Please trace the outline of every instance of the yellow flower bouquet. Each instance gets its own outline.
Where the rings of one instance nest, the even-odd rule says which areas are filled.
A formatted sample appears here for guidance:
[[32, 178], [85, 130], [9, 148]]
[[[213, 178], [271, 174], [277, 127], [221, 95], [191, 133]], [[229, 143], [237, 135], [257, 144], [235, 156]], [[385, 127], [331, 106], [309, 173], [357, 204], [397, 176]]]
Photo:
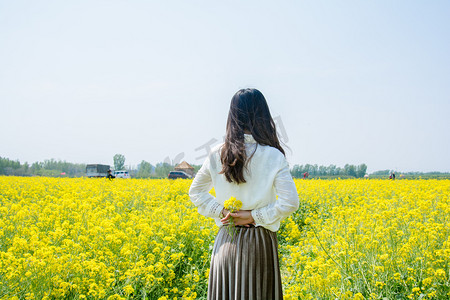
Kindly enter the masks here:
[[[224, 206], [230, 213], [234, 213], [238, 211], [242, 208], [242, 202], [234, 197], [230, 197], [229, 199], [224, 202]], [[227, 228], [228, 232], [232, 238], [233, 239], [234, 234], [236, 231], [236, 229], [234, 223], [233, 217], [230, 216], [229, 223]]]

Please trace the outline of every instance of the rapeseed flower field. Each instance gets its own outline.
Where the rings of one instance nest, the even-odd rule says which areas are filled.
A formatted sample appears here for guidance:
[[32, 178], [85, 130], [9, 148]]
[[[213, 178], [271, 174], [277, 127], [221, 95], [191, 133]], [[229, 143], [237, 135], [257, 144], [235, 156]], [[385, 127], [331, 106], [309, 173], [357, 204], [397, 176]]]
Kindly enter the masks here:
[[[191, 180], [114, 180], [79, 178], [44, 178], [0, 177], [0, 299], [206, 299], [209, 259], [217, 228], [212, 221], [199, 215], [187, 195]], [[278, 234], [280, 259], [285, 299], [450, 299], [450, 199], [450, 180], [350, 180], [296, 180], [300, 201], [300, 210], [284, 221]]]

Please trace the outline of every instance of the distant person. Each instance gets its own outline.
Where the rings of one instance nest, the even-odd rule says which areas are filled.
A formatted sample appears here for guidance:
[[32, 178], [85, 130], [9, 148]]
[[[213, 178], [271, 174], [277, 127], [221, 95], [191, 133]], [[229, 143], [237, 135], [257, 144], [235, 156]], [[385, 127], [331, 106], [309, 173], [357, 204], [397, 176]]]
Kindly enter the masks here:
[[395, 180], [395, 172], [393, 172], [392, 175], [392, 179]]
[[306, 173], [303, 173], [303, 179], [309, 178], [308, 177], [309, 173], [308, 172], [304, 172]]
[[115, 177], [116, 176], [112, 175], [112, 171], [110, 170], [108, 170], [108, 174], [107, 177], [109, 180], [113, 180]]

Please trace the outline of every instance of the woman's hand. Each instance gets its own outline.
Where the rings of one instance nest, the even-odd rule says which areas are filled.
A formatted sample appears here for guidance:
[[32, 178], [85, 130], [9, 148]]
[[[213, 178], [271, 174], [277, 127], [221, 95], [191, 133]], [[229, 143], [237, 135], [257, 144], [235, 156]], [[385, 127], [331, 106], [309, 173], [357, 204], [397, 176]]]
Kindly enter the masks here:
[[223, 218], [229, 214], [229, 210], [228, 210], [224, 208], [223, 208], [221, 213], [221, 217], [223, 217]]
[[234, 223], [234, 225], [238, 225], [243, 226], [250, 227], [250, 223], [251, 224], [255, 225], [255, 222], [251, 214], [251, 210], [241, 210], [237, 212], [233, 213], [231, 213], [227, 210], [225, 208], [222, 212], [226, 216], [220, 221], [225, 225], [229, 224], [229, 221], [230, 217], [233, 217]]

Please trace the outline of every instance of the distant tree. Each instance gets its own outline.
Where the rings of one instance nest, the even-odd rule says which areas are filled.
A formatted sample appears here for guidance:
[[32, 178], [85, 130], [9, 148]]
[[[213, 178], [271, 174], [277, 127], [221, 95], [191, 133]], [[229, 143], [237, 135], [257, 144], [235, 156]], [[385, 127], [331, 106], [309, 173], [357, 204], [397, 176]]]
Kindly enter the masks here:
[[291, 175], [294, 177], [300, 177], [300, 168], [302, 168], [298, 165], [294, 165], [291, 171]]
[[345, 175], [356, 177], [356, 169], [354, 165], [346, 164], [344, 167]]
[[114, 162], [114, 166], [115, 170], [123, 170], [124, 168], [125, 160], [125, 156], [121, 154], [115, 154], [113, 158]]
[[323, 165], [319, 166], [318, 170], [318, 174], [323, 176], [325, 175], [329, 175], [327, 171], [327, 167], [325, 166], [321, 166]]
[[155, 176], [161, 178], [167, 178], [169, 172], [174, 170], [174, 166], [166, 162], [162, 162], [164, 163], [160, 163], [156, 164], [155, 171]]
[[373, 175], [389, 175], [391, 174], [391, 170], [378, 170], [380, 171], [376, 171], [371, 174]]
[[191, 165], [194, 169], [194, 174], [198, 172], [202, 166], [203, 165], [193, 165], [195, 164]]
[[294, 165], [291, 170], [291, 176], [298, 178], [302, 178], [304, 173], [308, 173], [312, 177], [328, 176], [361, 177], [365, 175], [367, 168], [366, 164], [362, 164], [358, 166], [347, 164], [342, 168], [338, 167], [335, 165], [324, 166], [322, 165], [318, 166], [317, 164], [312, 165], [310, 164], [303, 165]]
[[59, 160], [57, 161], [53, 158], [48, 160], [44, 160], [44, 162], [37, 162], [32, 164], [31, 169], [32, 173], [36, 175], [53, 176], [60, 176], [60, 174], [64, 172], [68, 176], [82, 176], [85, 174], [86, 166], [85, 164], [77, 164]]
[[31, 173], [34, 175], [39, 175], [40, 171], [42, 167], [40, 163], [36, 162], [34, 162], [31, 166]]
[[154, 167], [150, 164], [150, 163], [143, 160], [141, 160], [143, 161], [139, 164], [138, 169], [136, 176], [139, 178], [147, 178], [151, 176]]
[[21, 165], [19, 161], [18, 160], [14, 161], [7, 158], [4, 158], [0, 157], [0, 174], [9, 175], [15, 175], [15, 171], [21, 168]]
[[309, 164], [306, 164], [304, 167], [304, 172], [306, 172], [310, 174], [313, 174], [313, 166]]
[[332, 176], [335, 175], [339, 175], [337, 174], [336, 174], [337, 168], [336, 170], [336, 165], [335, 165], [331, 164], [333, 165], [328, 166], [328, 174]]
[[319, 175], [318, 174], [318, 170], [319, 172], [318, 166], [319, 165], [315, 164], [312, 166], [312, 170], [311, 174], [313, 174], [313, 176]]
[[356, 172], [357, 177], [356, 175], [356, 177], [361, 178], [365, 176], [367, 169], [367, 165], [365, 164], [361, 164], [357, 167]]

